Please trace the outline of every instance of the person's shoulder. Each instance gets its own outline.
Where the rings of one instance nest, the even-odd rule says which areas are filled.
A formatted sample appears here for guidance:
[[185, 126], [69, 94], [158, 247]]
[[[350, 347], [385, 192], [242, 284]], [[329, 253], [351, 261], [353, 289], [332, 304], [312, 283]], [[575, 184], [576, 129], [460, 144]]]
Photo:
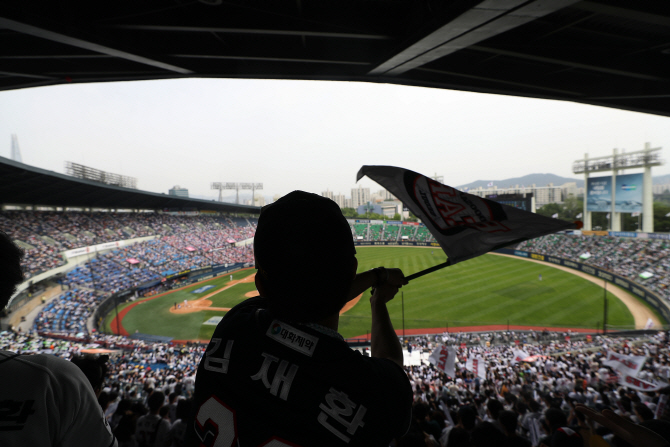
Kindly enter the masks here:
[[258, 309], [266, 309], [269, 305], [269, 299], [260, 296], [256, 296], [247, 299], [236, 305], [225, 314], [223, 321], [229, 320], [240, 314], [254, 312]]
[[32, 375], [36, 373], [49, 376], [53, 379], [66, 382], [86, 380], [85, 376], [77, 366], [71, 362], [56, 356], [47, 354], [18, 355], [3, 350], [0, 354], [0, 361], [4, 357], [11, 357], [6, 360], [4, 368], [8, 368], [13, 367], [17, 374], [25, 374]]

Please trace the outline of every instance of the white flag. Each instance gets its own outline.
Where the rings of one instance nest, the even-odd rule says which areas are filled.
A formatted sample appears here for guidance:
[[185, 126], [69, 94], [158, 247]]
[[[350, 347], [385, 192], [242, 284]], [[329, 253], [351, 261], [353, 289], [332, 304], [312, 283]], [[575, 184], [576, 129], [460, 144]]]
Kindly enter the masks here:
[[619, 377], [619, 384], [628, 388], [634, 389], [640, 391], [657, 391], [669, 385], [667, 383], [653, 382], [641, 379], [628, 374], [622, 373]]
[[632, 356], [620, 354], [613, 351], [608, 350], [606, 360], [602, 362], [604, 365], [609, 366], [620, 373], [621, 376], [628, 375], [635, 378], [645, 363], [646, 357], [644, 356]]
[[577, 218], [581, 218], [583, 215], [583, 213], [579, 213], [576, 217]]
[[636, 217], [640, 216], [640, 212], [633, 212], [632, 214], [631, 212], [631, 217]]
[[554, 214], [550, 217], [554, 218], [558, 218], [559, 216], [559, 214], [557, 213]]
[[466, 370], [473, 372], [482, 379], [486, 379], [486, 369], [485, 360], [479, 356], [475, 357], [476, 356], [470, 356], [466, 363]]
[[456, 349], [452, 346], [447, 346], [439, 344], [429, 357], [428, 359], [430, 363], [436, 366], [436, 368], [442, 371], [452, 378], [455, 378], [455, 371]]
[[489, 187], [491, 187], [495, 184], [493, 182], [489, 182], [487, 185]]
[[520, 362], [529, 357], [529, 355], [526, 351], [519, 349], [514, 349], [513, 351], [513, 355], [512, 364], [516, 364], [516, 363]]
[[609, 212], [606, 216], [607, 220], [608, 219], [610, 218], [610, 214]]
[[357, 180], [367, 176], [384, 187], [402, 202], [413, 213], [420, 218], [432, 235], [448, 256], [447, 265], [452, 265], [481, 255], [495, 249], [510, 246], [529, 239], [564, 230], [581, 227], [581, 223], [559, 220], [522, 210], [460, 191], [417, 173], [406, 169], [389, 166], [362, 166], [357, 175]]

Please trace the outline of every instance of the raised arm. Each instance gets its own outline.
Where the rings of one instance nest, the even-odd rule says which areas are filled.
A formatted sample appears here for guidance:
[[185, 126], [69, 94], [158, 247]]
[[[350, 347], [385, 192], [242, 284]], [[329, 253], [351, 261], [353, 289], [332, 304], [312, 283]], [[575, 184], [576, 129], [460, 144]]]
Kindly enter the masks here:
[[398, 287], [387, 282], [376, 288], [370, 299], [372, 315], [371, 334], [371, 357], [386, 358], [403, 367], [403, 356], [402, 347], [391, 322], [387, 308], [386, 303], [392, 299], [397, 293]]

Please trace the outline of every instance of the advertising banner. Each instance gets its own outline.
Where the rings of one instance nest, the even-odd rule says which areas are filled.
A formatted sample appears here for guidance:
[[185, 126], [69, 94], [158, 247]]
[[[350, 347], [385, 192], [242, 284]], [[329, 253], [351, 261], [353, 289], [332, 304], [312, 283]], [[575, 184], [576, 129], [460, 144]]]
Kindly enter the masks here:
[[615, 210], [617, 212], [625, 213], [642, 212], [642, 201], [643, 179], [643, 173], [638, 173], [636, 174], [631, 174], [621, 175], [616, 177]]
[[[625, 213], [642, 212], [642, 196], [643, 174], [632, 174], [620, 175], [616, 177], [615, 206], [615, 212]], [[587, 210], [593, 212], [611, 212], [612, 208], [612, 177], [608, 176], [606, 177], [599, 177], [589, 178], [587, 184]]]
[[593, 178], [588, 178], [587, 183], [587, 211], [596, 212], [607, 212], [611, 211], [611, 199], [612, 195], [611, 186], [611, 177], [595, 177]]
[[618, 237], [620, 237], [635, 238], [639, 236], [639, 234], [635, 232], [629, 232], [615, 231], [612, 231], [608, 232], [609, 236]]

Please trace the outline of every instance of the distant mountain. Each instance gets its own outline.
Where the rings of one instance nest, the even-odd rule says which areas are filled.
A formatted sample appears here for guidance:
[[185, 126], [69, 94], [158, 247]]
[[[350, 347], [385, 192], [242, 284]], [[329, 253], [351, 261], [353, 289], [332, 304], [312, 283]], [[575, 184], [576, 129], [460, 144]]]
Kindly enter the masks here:
[[458, 189], [467, 188], [471, 189], [480, 187], [487, 188], [489, 183], [491, 183], [498, 188], [514, 187], [517, 185], [521, 186], [522, 185], [529, 186], [533, 184], [537, 186], [547, 186], [550, 182], [555, 186], [559, 186], [568, 183], [573, 182], [577, 184], [577, 187], [584, 187], [584, 182], [583, 178], [581, 179], [561, 177], [553, 174], [548, 173], [546, 174], [530, 174], [522, 177], [512, 178], [501, 180], [479, 180], [463, 185], [457, 186]]
[[670, 174], [665, 174], [667, 175], [657, 176], [653, 176], [653, 184], [670, 184]]

